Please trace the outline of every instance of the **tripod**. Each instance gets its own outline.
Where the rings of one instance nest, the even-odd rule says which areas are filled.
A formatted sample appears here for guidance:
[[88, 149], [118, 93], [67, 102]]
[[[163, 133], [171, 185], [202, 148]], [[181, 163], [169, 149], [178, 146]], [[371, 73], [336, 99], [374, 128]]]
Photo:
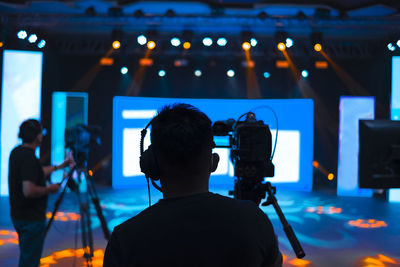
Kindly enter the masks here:
[[[68, 187], [72, 192], [76, 193], [79, 205], [82, 240], [82, 246], [84, 250], [84, 257], [86, 260], [88, 266], [92, 266], [92, 261], [94, 249], [93, 246], [93, 237], [91, 225], [90, 208], [90, 200], [91, 200], [95, 208], [98, 217], [100, 221], [104, 236], [107, 241], [110, 237], [110, 233], [109, 231], [99, 203], [99, 199], [92, 178], [88, 175], [85, 167], [78, 167], [76, 166], [71, 169], [67, 176], [65, 176], [60, 184], [67, 180], [62, 190], [60, 195], [56, 201], [51, 217], [46, 228], [46, 236], [48, 232], [66, 192]], [[75, 171], [78, 175], [78, 182], [80, 183], [82, 175], [84, 177], [86, 182], [87, 188], [86, 192], [84, 193], [79, 190], [79, 184], [77, 184], [72, 177]]]
[[228, 193], [238, 199], [249, 200], [255, 202], [258, 206], [262, 200], [268, 192], [268, 197], [266, 201], [261, 205], [264, 206], [272, 205], [280, 220], [283, 226], [284, 231], [286, 235], [289, 240], [293, 250], [298, 258], [302, 258], [306, 255], [294, 232], [292, 228], [286, 219], [279, 205], [275, 196], [276, 192], [276, 187], [273, 187], [270, 182], [262, 183], [263, 178], [255, 177], [247, 177], [245, 178], [241, 177], [237, 177], [235, 181], [234, 187], [234, 191], [231, 191]]

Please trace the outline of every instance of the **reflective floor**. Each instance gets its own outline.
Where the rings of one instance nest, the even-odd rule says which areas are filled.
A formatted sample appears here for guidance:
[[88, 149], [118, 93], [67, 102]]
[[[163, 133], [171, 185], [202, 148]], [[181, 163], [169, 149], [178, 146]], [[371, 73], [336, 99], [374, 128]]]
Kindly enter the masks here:
[[[296, 258], [284, 233], [278, 217], [272, 207], [262, 207], [271, 220], [279, 237], [280, 248], [284, 255], [284, 266], [377, 266], [400, 266], [400, 204], [388, 203], [380, 199], [372, 198], [362, 198], [342, 197], [316, 192], [307, 193], [303, 192], [280, 191], [278, 187], [277, 197], [280, 205], [287, 219], [295, 231], [306, 253], [306, 257], [301, 260]], [[47, 237], [45, 242], [41, 266], [85, 266], [83, 254], [79, 221], [79, 209], [76, 194], [68, 193], [63, 200], [58, 213]], [[110, 230], [117, 225], [138, 213], [148, 206], [147, 188], [116, 190], [109, 188], [98, 189], [101, 205]], [[9, 215], [9, 207], [8, 198], [2, 197], [0, 201], [0, 266], [17, 266], [19, 252], [17, 236], [13, 229]], [[92, 204], [91, 212], [94, 246], [93, 266], [102, 266], [103, 253], [106, 243], [95, 209]], [[227, 195], [229, 188], [211, 188], [212, 192]], [[57, 195], [51, 197], [49, 201], [49, 210], [53, 209]], [[160, 197], [160, 193], [152, 191], [152, 201], [156, 202]]]

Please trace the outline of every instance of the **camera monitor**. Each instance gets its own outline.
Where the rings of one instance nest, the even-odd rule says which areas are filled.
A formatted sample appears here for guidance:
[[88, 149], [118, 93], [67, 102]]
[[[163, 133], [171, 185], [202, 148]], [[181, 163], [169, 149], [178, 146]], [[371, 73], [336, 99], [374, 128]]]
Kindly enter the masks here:
[[359, 150], [359, 188], [400, 188], [400, 121], [380, 120], [359, 120], [359, 139], [360, 143]]

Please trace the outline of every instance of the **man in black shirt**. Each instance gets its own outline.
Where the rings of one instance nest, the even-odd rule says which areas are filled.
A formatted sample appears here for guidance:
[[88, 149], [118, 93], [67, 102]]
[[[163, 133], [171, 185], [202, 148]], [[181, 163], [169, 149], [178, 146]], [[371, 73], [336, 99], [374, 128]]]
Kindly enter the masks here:
[[44, 241], [46, 221], [47, 195], [51, 193], [56, 193], [61, 187], [57, 184], [46, 185], [46, 177], [53, 171], [66, 167], [70, 162], [68, 159], [58, 166], [50, 166], [42, 167], [35, 155], [35, 149], [40, 146], [43, 137], [42, 132], [42, 127], [37, 120], [30, 119], [23, 122], [20, 127], [19, 137], [23, 140], [22, 145], [14, 148], [10, 155], [9, 164], [9, 197], [11, 209], [11, 216], [13, 224], [18, 234], [20, 251], [19, 266], [24, 267], [30, 266], [37, 267], [39, 264]]
[[[154, 161], [150, 177], [153, 179], [160, 178], [163, 197], [159, 202], [115, 228], [107, 246], [104, 259], [104, 267], [133, 266], [237, 266], [245, 267], [282, 266], [282, 258], [272, 226], [267, 216], [252, 202], [233, 199], [209, 192], [209, 174], [217, 169], [219, 156], [211, 151], [213, 147], [211, 122], [207, 116], [192, 106], [183, 103], [164, 107], [152, 121], [151, 146], [142, 156], [150, 150]], [[146, 173], [147, 165], [141, 162], [142, 171]]]

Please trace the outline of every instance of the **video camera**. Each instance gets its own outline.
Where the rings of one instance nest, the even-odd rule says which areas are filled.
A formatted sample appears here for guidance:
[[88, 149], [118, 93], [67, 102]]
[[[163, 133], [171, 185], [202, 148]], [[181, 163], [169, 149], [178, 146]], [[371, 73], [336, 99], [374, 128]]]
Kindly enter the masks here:
[[213, 136], [229, 136], [229, 147], [231, 150], [231, 160], [235, 167], [235, 176], [248, 178], [255, 177], [274, 177], [274, 166], [271, 161], [272, 141], [271, 132], [268, 125], [264, 124], [263, 121], [257, 121], [254, 113], [249, 112], [241, 116], [247, 115], [245, 121], [236, 121], [233, 119], [229, 119], [225, 121], [216, 121], [213, 126]]
[[101, 129], [99, 126], [93, 126], [80, 124], [76, 126], [65, 130], [65, 147], [72, 150], [74, 159], [78, 167], [84, 167], [86, 164], [88, 159], [91, 143], [101, 147], [101, 140], [99, 136]]
[[[217, 148], [229, 148], [231, 152], [230, 156], [231, 160], [234, 165], [234, 174], [237, 178], [235, 180], [234, 191], [229, 192], [236, 198], [241, 199], [251, 200], [259, 204], [264, 197], [266, 191], [264, 182], [264, 177], [274, 177], [274, 167], [271, 156], [272, 148], [272, 141], [271, 132], [268, 125], [261, 121], [257, 121], [254, 112], [248, 112], [240, 116], [237, 121], [230, 119], [223, 121], [216, 121], [212, 127], [214, 136], [229, 136], [229, 146], [216, 145]], [[246, 115], [244, 122], [239, 120]]]

